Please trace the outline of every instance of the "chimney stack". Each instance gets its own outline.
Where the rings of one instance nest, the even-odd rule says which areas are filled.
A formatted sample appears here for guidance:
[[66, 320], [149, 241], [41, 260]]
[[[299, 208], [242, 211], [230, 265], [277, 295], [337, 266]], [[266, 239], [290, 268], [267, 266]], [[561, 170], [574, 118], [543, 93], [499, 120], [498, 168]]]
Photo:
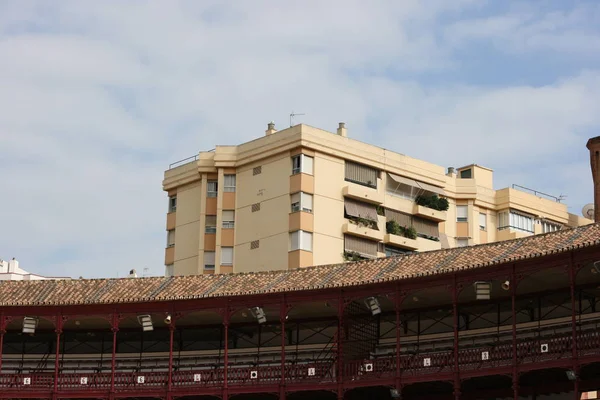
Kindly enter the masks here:
[[275, 128], [275, 124], [272, 120], [268, 125], [268, 127], [266, 131], [265, 132], [267, 136], [273, 134], [277, 132], [277, 130]]
[[19, 262], [14, 258], [12, 258], [8, 263], [8, 270], [7, 272], [11, 273], [15, 273], [19, 272]]
[[343, 137], [347, 137], [347, 130], [344, 122], [340, 122], [338, 127], [337, 132], [338, 135]]
[[590, 154], [590, 161], [591, 167], [594, 186], [594, 219], [596, 223], [600, 222], [600, 136], [598, 136], [588, 140], [587, 144]]

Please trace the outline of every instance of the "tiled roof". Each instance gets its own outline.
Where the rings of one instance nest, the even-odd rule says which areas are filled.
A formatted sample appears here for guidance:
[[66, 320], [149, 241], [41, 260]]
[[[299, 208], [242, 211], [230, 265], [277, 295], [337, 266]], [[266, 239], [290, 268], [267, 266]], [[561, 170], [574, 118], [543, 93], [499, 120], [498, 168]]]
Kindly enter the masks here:
[[474, 246], [441, 250], [373, 260], [306, 268], [294, 270], [218, 275], [207, 275], [172, 277], [25, 281], [0, 281], [0, 306], [63, 305], [123, 303], [192, 299], [253, 294], [286, 292], [313, 289], [320, 289], [399, 280], [415, 277], [471, 268], [477, 268], [568, 251], [575, 249], [600, 245], [600, 223], [514, 240]]

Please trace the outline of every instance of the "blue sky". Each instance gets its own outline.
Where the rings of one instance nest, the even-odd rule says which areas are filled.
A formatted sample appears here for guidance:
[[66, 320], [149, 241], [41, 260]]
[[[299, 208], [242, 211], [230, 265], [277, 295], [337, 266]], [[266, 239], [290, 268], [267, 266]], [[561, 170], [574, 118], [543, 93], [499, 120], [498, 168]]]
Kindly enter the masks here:
[[124, 276], [131, 267], [155, 276], [163, 273], [166, 197], [161, 188], [162, 173], [170, 163], [221, 144], [235, 144], [261, 136], [269, 120], [284, 128], [292, 111], [306, 113], [296, 121], [334, 131], [339, 121], [345, 121], [351, 137], [445, 166], [461, 166], [474, 162], [494, 169], [496, 189], [515, 183], [555, 195], [566, 194], [571, 213], [577, 213], [593, 199], [586, 140], [600, 131], [600, 1], [482, 1], [474, 0], [384, 1], [332, 0], [224, 2], [216, 1], [56, 1], [0, 0], [0, 175], [3, 192], [0, 203], [0, 258], [17, 257], [25, 269], [41, 274], [93, 277]]

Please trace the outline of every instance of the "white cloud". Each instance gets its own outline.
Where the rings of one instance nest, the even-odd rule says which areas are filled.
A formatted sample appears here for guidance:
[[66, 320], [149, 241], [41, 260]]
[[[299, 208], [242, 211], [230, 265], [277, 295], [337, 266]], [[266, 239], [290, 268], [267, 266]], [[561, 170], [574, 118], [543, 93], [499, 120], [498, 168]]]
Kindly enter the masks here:
[[[38, 273], [80, 276], [122, 276], [131, 268], [162, 274], [166, 196], [161, 190], [162, 173], [169, 163], [220, 144], [234, 144], [261, 136], [267, 122], [275, 118], [278, 128], [286, 127], [291, 110], [308, 114], [296, 120], [334, 131], [338, 121], [347, 121], [350, 136], [446, 166], [478, 162], [530, 186], [542, 181], [539, 171], [551, 171], [557, 177], [540, 191], [568, 191], [570, 204], [589, 203], [589, 176], [575, 182], [587, 165], [584, 141], [599, 124], [600, 66], [582, 62], [579, 71], [540, 87], [526, 84], [494, 85], [493, 74], [502, 74], [501, 66], [491, 73], [489, 86], [452, 78], [462, 60], [455, 51], [473, 37], [497, 37], [516, 29], [519, 41], [534, 43], [558, 24], [563, 31], [576, 30], [582, 14], [553, 14], [538, 21], [527, 16], [528, 31], [514, 11], [482, 20], [463, 18], [462, 10], [482, 12], [481, 1], [424, 2], [415, 1], [363, 3], [358, 1], [256, 2], [224, 6], [219, 2], [57, 2], [5, 2], [0, 8], [0, 155], [4, 161], [0, 176], [5, 193], [0, 210], [0, 257], [19, 257], [24, 268]], [[496, 182], [512, 183], [496, 174]], [[568, 52], [567, 43], [554, 50]]]

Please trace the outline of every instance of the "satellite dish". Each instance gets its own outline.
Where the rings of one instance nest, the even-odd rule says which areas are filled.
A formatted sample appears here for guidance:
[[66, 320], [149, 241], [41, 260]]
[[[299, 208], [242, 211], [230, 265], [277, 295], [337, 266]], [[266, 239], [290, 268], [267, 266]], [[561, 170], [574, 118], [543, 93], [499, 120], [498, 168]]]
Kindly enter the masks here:
[[584, 206], [582, 210], [582, 215], [587, 218], [589, 219], [593, 219], [594, 217], [594, 204], [590, 203]]

